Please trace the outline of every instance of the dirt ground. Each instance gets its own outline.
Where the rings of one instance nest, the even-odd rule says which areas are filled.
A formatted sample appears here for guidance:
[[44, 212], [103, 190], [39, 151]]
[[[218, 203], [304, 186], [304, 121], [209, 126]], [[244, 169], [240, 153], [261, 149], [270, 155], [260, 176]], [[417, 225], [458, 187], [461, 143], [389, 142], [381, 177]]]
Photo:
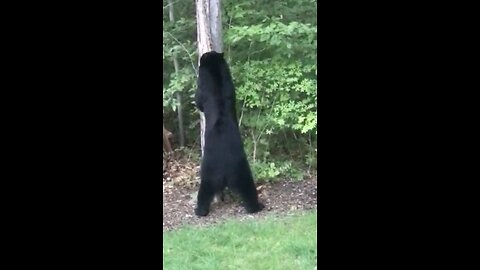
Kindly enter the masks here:
[[317, 178], [313, 177], [302, 181], [290, 181], [286, 180], [258, 185], [259, 195], [260, 201], [266, 205], [265, 209], [258, 213], [251, 215], [246, 213], [239, 200], [231, 196], [226, 196], [225, 202], [214, 202], [207, 217], [200, 217], [195, 216], [194, 211], [196, 200], [196, 193], [198, 190], [198, 180], [195, 175], [198, 175], [198, 168], [194, 162], [185, 162], [180, 165], [176, 162], [173, 164], [167, 164], [163, 177], [163, 231], [174, 229], [187, 224], [202, 226], [218, 223], [232, 218], [239, 219], [261, 218], [267, 215], [277, 214], [282, 215], [305, 210], [317, 209]]

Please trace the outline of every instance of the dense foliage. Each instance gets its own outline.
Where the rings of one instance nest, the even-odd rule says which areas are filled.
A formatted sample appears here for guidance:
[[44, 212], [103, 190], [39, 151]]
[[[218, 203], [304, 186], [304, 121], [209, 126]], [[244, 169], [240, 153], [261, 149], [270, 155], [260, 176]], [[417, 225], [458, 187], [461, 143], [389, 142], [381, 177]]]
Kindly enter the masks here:
[[[300, 178], [308, 171], [316, 169], [317, 99], [317, 89], [316, 58], [317, 42], [316, 1], [308, 0], [266, 1], [222, 0], [223, 41], [225, 56], [230, 65], [237, 92], [237, 103], [240, 122], [245, 144], [256, 178], [262, 180], [270, 180], [281, 176]], [[177, 108], [178, 102], [176, 93], [180, 92], [186, 133], [187, 147], [199, 149], [199, 116], [193, 104], [193, 97], [196, 86], [197, 59], [195, 1], [187, 0], [173, 1], [175, 20], [172, 24], [169, 20], [168, 2], [164, 0], [163, 43], [163, 60], [164, 74], [163, 95], [164, 119], [165, 125], [177, 135], [178, 131]], [[172, 57], [176, 57], [179, 64], [177, 72], [175, 72]]]

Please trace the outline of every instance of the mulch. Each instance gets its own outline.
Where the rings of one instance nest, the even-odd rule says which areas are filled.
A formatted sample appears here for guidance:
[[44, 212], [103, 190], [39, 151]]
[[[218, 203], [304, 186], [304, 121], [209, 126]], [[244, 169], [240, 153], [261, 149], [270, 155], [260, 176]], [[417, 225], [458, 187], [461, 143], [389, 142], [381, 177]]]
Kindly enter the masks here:
[[259, 192], [259, 200], [266, 205], [264, 210], [255, 214], [248, 214], [240, 204], [239, 200], [231, 196], [226, 196], [225, 202], [213, 202], [209, 215], [205, 217], [199, 217], [195, 216], [194, 211], [199, 180], [198, 175], [199, 166], [194, 161], [181, 159], [179, 160], [171, 158], [164, 161], [163, 188], [163, 231], [175, 229], [185, 225], [206, 226], [223, 222], [227, 220], [234, 219], [242, 220], [247, 219], [260, 218], [270, 215], [284, 215], [307, 210], [317, 209], [317, 178], [315, 177], [301, 181], [281, 180], [270, 183], [258, 184], [257, 189]]

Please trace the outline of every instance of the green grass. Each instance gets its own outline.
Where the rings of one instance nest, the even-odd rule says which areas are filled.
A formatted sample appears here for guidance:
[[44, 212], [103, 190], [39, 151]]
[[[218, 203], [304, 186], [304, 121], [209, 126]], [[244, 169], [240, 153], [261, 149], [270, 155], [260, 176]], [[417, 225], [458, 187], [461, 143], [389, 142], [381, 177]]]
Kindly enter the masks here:
[[317, 234], [316, 225], [317, 211], [283, 217], [270, 217], [259, 220], [254, 220], [242, 222], [236, 221], [231, 221], [224, 224], [205, 228], [186, 227], [175, 231], [163, 233], [163, 268], [167, 270], [227, 270], [231, 269], [240, 270], [291, 270], [316, 269], [317, 255]]

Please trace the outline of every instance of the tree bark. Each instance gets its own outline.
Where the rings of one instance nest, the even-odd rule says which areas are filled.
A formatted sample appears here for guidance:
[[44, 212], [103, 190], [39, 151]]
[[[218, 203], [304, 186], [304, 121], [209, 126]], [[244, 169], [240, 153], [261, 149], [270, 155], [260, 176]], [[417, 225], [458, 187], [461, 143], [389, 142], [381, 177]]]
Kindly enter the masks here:
[[[205, 53], [211, 51], [222, 52], [222, 34], [221, 11], [221, 0], [196, 0], [197, 28], [198, 55], [199, 57], [198, 61], [200, 61], [200, 57]], [[200, 111], [201, 139], [201, 146], [202, 156], [203, 156], [205, 140], [205, 115]]]

